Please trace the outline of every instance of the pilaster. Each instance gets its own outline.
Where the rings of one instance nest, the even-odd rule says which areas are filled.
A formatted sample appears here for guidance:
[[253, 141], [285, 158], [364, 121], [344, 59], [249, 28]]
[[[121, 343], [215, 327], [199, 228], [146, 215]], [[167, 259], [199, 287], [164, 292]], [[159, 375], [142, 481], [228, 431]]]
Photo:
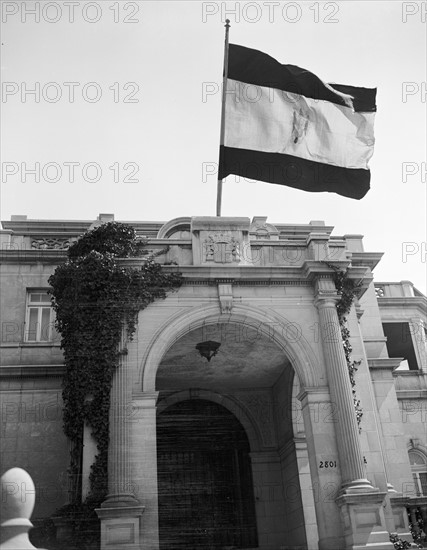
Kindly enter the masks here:
[[106, 499], [96, 511], [101, 521], [101, 550], [106, 550], [110, 548], [129, 550], [136, 550], [140, 548], [140, 521], [144, 508], [134, 496], [131, 472], [130, 453], [131, 384], [128, 369], [127, 351], [123, 334], [122, 340], [120, 364], [114, 373], [112, 382], [109, 420], [110, 424], [110, 434], [108, 454], [108, 494]]
[[141, 547], [145, 550], [159, 550], [158, 498], [157, 448], [156, 422], [157, 418], [157, 403], [159, 392], [151, 391], [149, 392], [134, 392], [132, 396], [131, 434], [131, 463], [135, 495], [145, 507], [142, 524], [143, 526], [140, 537]]

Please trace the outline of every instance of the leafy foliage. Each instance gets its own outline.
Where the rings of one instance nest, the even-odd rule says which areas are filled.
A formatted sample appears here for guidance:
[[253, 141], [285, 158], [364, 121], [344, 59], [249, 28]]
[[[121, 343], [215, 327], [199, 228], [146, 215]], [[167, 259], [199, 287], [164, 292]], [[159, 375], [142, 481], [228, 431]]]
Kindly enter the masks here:
[[155, 300], [165, 298], [168, 291], [177, 288], [181, 283], [181, 275], [177, 273], [167, 274], [152, 256], [145, 256], [139, 268], [123, 266], [119, 259], [144, 255], [145, 242], [137, 240], [135, 230], [129, 225], [110, 222], [89, 231], [69, 248], [67, 262], [57, 267], [50, 279], [52, 304], [56, 314], [56, 326], [61, 335], [61, 346], [64, 351], [66, 370], [63, 382], [64, 432], [72, 442], [70, 472], [73, 483], [71, 504], [77, 506], [82, 498], [79, 491], [81, 473], [80, 471], [84, 424], [90, 426], [97, 445], [97, 455], [90, 474], [90, 492], [87, 503], [101, 503], [107, 492], [107, 470], [109, 431], [110, 392], [113, 374], [119, 363], [120, 353], [119, 347], [122, 337], [131, 339], [135, 331], [139, 312]]
[[409, 524], [409, 529], [412, 535], [413, 543], [402, 539], [397, 533], [390, 533], [390, 540], [393, 544], [395, 550], [405, 550], [411, 548], [416, 548], [420, 549], [424, 548], [423, 543], [423, 532], [424, 534], [424, 543], [426, 540], [424, 529], [424, 524], [419, 506], [415, 510], [415, 520], [417, 524], [417, 528], [413, 525], [411, 515], [411, 511], [409, 507], [407, 509]]
[[390, 542], [392, 542], [395, 549], [396, 550], [405, 550], [411, 548], [411, 543], [408, 541], [404, 540], [399, 537], [397, 533], [390, 533]]
[[[39, 520], [34, 520], [35, 528], [30, 531], [30, 541], [38, 548], [41, 546], [54, 550], [99, 550], [100, 543], [99, 528], [99, 520], [92, 503], [76, 503], [74, 504], [68, 504], [58, 509], [52, 517]], [[61, 540], [57, 540], [57, 528], [55, 525], [56, 518], [66, 522], [66, 533], [62, 534]]]
[[414, 513], [414, 522], [412, 522], [411, 511], [409, 507], [407, 509], [408, 513], [409, 527], [413, 540], [417, 548], [424, 548], [424, 545], [427, 541], [426, 530], [425, 532], [423, 517], [421, 513], [420, 507], [413, 509]]
[[102, 254], [108, 253], [118, 257], [132, 257], [139, 256], [144, 253], [144, 241], [137, 239], [135, 231], [133, 227], [126, 224], [120, 224], [116, 222], [110, 222], [101, 225], [85, 234], [77, 241], [71, 245], [68, 251], [68, 258], [74, 259], [85, 256], [94, 250]]

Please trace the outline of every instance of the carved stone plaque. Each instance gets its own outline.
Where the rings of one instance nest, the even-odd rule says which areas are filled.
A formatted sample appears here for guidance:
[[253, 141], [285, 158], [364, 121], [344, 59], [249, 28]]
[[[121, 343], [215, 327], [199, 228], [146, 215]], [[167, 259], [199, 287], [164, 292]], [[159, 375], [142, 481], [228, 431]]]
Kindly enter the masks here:
[[204, 259], [206, 262], [225, 263], [240, 262], [240, 249], [238, 241], [231, 236], [223, 233], [215, 233], [209, 235], [207, 239], [204, 240]]

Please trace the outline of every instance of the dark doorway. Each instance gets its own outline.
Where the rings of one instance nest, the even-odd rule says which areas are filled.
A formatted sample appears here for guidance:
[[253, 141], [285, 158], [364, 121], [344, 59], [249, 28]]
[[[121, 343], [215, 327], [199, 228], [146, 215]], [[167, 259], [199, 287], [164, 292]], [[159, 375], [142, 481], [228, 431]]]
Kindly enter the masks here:
[[254, 498], [248, 439], [242, 426], [233, 414], [223, 407], [210, 401], [194, 399], [175, 404], [158, 416], [157, 425], [159, 516], [160, 548], [164, 550], [187, 549], [208, 550], [226, 548], [257, 548], [257, 539]]

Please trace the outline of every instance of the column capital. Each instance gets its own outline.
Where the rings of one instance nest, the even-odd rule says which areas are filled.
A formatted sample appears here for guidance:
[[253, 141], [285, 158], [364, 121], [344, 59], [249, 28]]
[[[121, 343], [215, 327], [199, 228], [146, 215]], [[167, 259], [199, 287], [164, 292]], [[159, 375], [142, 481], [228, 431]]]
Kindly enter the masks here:
[[328, 307], [336, 309], [336, 305], [340, 298], [336, 292], [318, 292], [315, 296], [314, 304], [318, 309], [322, 309]]
[[314, 387], [305, 387], [300, 391], [296, 397], [299, 401], [303, 403], [303, 405], [307, 402], [330, 402], [331, 398], [330, 395], [329, 386], [318, 386]]
[[132, 406], [135, 408], [155, 408], [158, 400], [159, 392], [157, 391], [150, 391], [146, 392], [132, 392]]
[[317, 308], [322, 307], [335, 307], [340, 298], [338, 294], [333, 280], [332, 275], [321, 275], [316, 278], [315, 283], [315, 300], [314, 302]]

